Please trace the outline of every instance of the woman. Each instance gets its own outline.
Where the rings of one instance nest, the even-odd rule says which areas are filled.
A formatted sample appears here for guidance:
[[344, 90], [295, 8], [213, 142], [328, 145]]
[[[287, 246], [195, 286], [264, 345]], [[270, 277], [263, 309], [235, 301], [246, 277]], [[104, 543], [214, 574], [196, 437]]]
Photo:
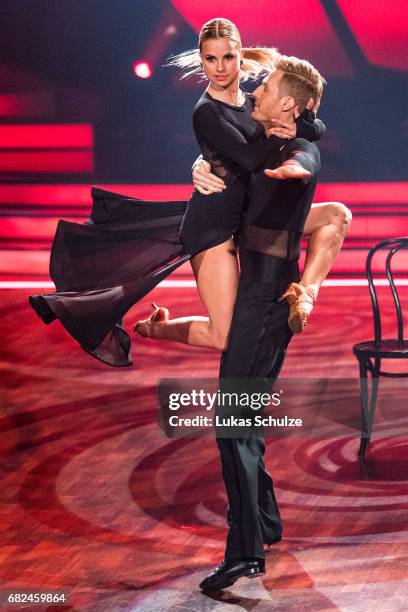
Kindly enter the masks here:
[[[161, 326], [157, 337], [172, 339], [200, 346], [224, 348], [236, 294], [238, 271], [232, 236], [237, 229], [243, 208], [246, 185], [250, 172], [265, 161], [283, 142], [275, 136], [259, 141], [260, 133], [257, 124], [250, 119], [251, 109], [250, 101], [238, 87], [241, 74], [257, 76], [265, 66], [271, 66], [276, 51], [263, 49], [242, 49], [238, 29], [226, 19], [215, 19], [204, 25], [200, 33], [201, 60], [196, 51], [183, 56], [189, 66], [193, 57], [203, 65], [211, 79], [211, 86], [196, 106], [194, 120], [196, 132], [204, 153], [226, 180], [227, 188], [221, 193], [206, 197], [195, 192], [187, 208], [184, 202], [145, 202], [93, 188], [94, 203], [90, 221], [84, 225], [60, 221], [52, 248], [50, 271], [58, 293], [30, 297], [30, 303], [46, 324], [57, 318], [86, 351], [103, 362], [119, 367], [131, 365], [129, 337], [120, 324], [123, 316], [132, 306], [178, 266], [191, 257], [200, 296], [209, 314], [209, 319], [194, 317], [187, 321], [177, 320]], [[297, 125], [315, 139], [323, 127], [300, 119]], [[150, 333], [156, 320], [167, 316], [165, 311], [157, 309], [140, 331]], [[211, 155], [219, 147], [225, 147], [221, 156]], [[206, 137], [210, 132], [214, 142], [207, 142]], [[185, 249], [178, 238], [182, 220], [181, 239]], [[217, 279], [212, 273], [217, 266]], [[220, 142], [219, 133], [224, 134]]]
[[[193, 126], [203, 157], [210, 162], [213, 172], [224, 180], [227, 189], [209, 196], [195, 192], [188, 205], [181, 229], [181, 238], [185, 251], [192, 255], [191, 262], [201, 300], [208, 313], [208, 317], [187, 317], [168, 321], [168, 310], [156, 307], [149, 319], [139, 322], [134, 330], [142, 336], [179, 341], [187, 344], [225, 350], [229, 328], [236, 297], [238, 278], [238, 267], [232, 238], [239, 228], [244, 204], [245, 193], [250, 173], [263, 164], [282, 146], [282, 141], [273, 135], [277, 133], [291, 138], [296, 134], [278, 127], [270, 132], [270, 138], [262, 140], [264, 129], [251, 118], [253, 107], [251, 100], [239, 87], [242, 74], [258, 75], [264, 66], [272, 67], [277, 54], [273, 49], [243, 49], [239, 33], [234, 24], [226, 19], [214, 19], [205, 24], [200, 31], [198, 50], [187, 52], [173, 59], [172, 64], [182, 68], [190, 68], [189, 75], [203, 69], [209, 84], [193, 110]], [[309, 125], [301, 120], [298, 125], [297, 135], [317, 139], [325, 129], [319, 121]], [[253, 59], [249, 65], [245, 63], [249, 58]]]

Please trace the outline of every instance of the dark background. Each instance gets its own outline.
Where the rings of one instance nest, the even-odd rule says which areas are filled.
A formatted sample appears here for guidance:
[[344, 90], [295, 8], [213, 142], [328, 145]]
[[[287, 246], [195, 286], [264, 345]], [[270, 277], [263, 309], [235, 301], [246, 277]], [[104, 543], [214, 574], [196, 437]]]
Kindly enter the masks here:
[[[221, 15], [237, 22], [245, 45], [276, 45], [282, 53], [300, 55], [313, 62], [328, 82], [319, 114], [329, 129], [321, 144], [323, 166], [321, 181], [406, 181], [406, 150], [408, 142], [407, 76], [408, 2], [309, 0], [303, 2], [231, 1], [225, 7], [219, 2], [111, 0], [2, 0], [0, 11], [0, 96], [14, 92], [41, 90], [49, 94], [44, 114], [48, 122], [90, 122], [95, 128], [95, 176], [96, 180], [141, 183], [188, 183], [191, 164], [198, 152], [191, 125], [191, 110], [206, 84], [180, 80], [177, 70], [161, 67], [167, 56], [197, 46], [197, 27], [207, 19]], [[132, 72], [132, 63], [139, 58], [153, 62], [154, 74], [149, 80], [137, 79]], [[29, 118], [31, 123], [44, 122], [44, 117]], [[14, 120], [2, 115], [0, 122]]]

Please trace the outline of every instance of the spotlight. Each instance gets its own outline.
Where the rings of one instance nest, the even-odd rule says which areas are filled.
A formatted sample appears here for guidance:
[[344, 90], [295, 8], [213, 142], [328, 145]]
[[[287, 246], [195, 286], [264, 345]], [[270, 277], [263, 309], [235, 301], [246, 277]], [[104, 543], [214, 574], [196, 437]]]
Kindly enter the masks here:
[[177, 34], [177, 29], [175, 25], [171, 24], [172, 25], [169, 25], [165, 28], [164, 33], [167, 36], [175, 36], [173, 35]]
[[135, 75], [139, 78], [143, 79], [147, 79], [151, 77], [153, 73], [153, 69], [150, 63], [145, 61], [135, 61], [133, 65], [133, 71]]

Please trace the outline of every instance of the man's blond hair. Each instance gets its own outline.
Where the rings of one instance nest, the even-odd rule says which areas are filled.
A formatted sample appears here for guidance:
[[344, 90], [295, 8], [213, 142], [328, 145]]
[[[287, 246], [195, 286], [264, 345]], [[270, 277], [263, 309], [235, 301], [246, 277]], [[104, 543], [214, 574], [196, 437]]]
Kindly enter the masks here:
[[326, 81], [314, 66], [307, 61], [294, 57], [280, 55], [275, 63], [276, 69], [284, 73], [279, 83], [279, 93], [280, 97], [289, 96], [293, 97], [301, 112], [303, 111], [311, 97], [318, 103], [322, 95], [324, 85]]

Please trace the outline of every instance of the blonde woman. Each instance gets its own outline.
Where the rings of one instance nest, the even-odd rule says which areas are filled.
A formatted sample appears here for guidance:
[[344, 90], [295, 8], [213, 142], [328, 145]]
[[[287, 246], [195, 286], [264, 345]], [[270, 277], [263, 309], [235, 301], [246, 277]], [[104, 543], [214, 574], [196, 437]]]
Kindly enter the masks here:
[[[185, 251], [192, 255], [191, 262], [201, 300], [208, 313], [208, 317], [193, 316], [169, 320], [167, 309], [156, 307], [149, 319], [137, 323], [135, 331], [145, 337], [178, 341], [191, 345], [225, 350], [236, 296], [239, 273], [233, 237], [239, 228], [250, 174], [267, 161], [283, 144], [281, 138], [303, 137], [310, 140], [317, 140], [325, 130], [324, 125], [309, 112], [299, 118], [294, 131], [291, 125], [281, 124], [272, 127], [264, 139], [262, 127], [252, 119], [253, 105], [251, 98], [240, 89], [240, 83], [243, 78], [258, 76], [263, 70], [271, 70], [278, 55], [274, 49], [243, 48], [238, 30], [231, 21], [219, 18], [207, 22], [200, 31], [198, 49], [181, 54], [172, 60], [171, 64], [188, 70], [187, 75], [204, 72], [209, 84], [193, 110], [193, 126], [203, 157], [212, 169], [214, 181], [202, 184], [198, 178], [197, 188], [188, 205], [183, 221], [180, 235]], [[295, 331], [301, 331], [314, 300], [315, 286], [310, 278], [307, 289], [295, 283], [287, 296], [293, 305], [291, 323]], [[312, 230], [325, 226], [333, 211], [321, 207], [313, 213]], [[321, 253], [321, 247], [334, 247], [327, 244], [316, 244], [316, 252]], [[317, 99], [322, 92], [316, 92]]]

